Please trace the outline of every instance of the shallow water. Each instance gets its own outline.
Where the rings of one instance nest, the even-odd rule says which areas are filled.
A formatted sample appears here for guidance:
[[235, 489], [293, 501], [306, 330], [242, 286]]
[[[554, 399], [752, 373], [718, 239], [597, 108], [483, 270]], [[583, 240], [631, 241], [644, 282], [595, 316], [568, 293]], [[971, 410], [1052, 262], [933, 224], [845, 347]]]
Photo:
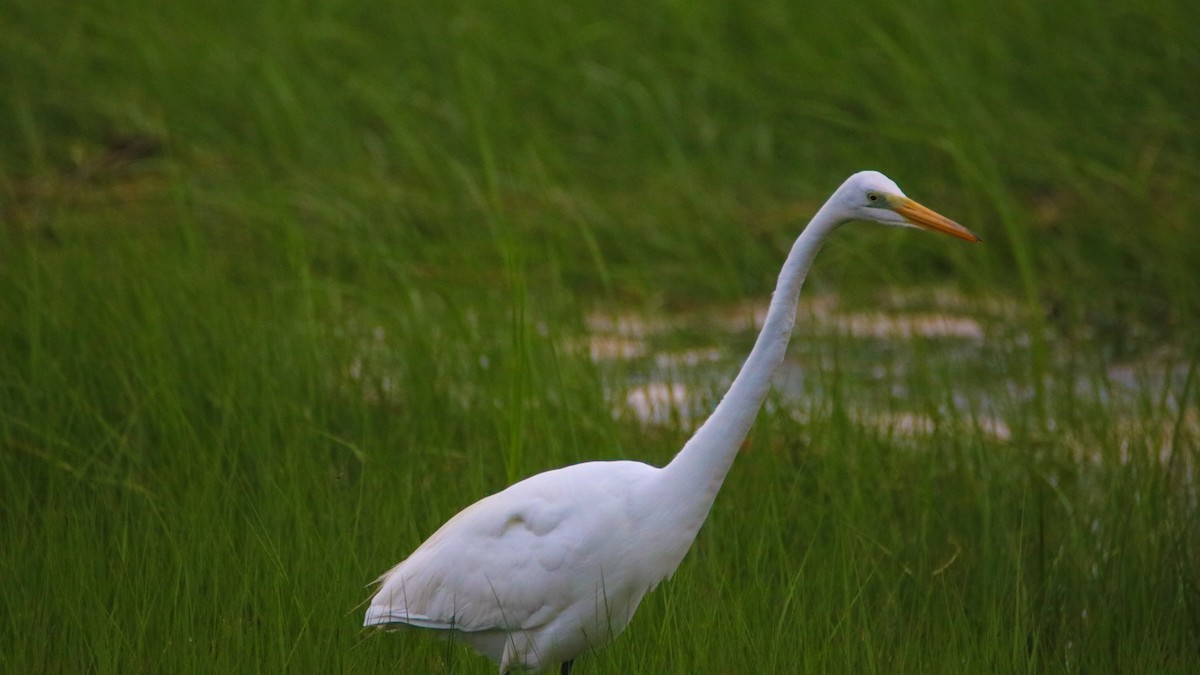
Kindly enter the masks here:
[[[1197, 485], [1194, 448], [1200, 443], [1200, 417], [1196, 404], [1196, 365], [1180, 346], [1158, 345], [1134, 359], [1108, 359], [1103, 343], [1044, 337], [1045, 366], [1036, 377], [1031, 334], [1017, 302], [1004, 298], [970, 299], [945, 288], [924, 288], [880, 296], [874, 310], [850, 305], [834, 294], [809, 294], [799, 303], [796, 330], [765, 406], [803, 424], [835, 407], [863, 428], [899, 442], [923, 439], [943, 431], [976, 434], [987, 442], [1034, 448], [1051, 436], [1064, 457], [1083, 464], [1130, 461], [1132, 448], [1141, 448]], [[701, 424], [725, 392], [753, 344], [766, 313], [766, 300], [671, 313], [595, 312], [586, 317], [584, 333], [562, 338], [564, 347], [587, 356], [600, 369], [613, 416], [646, 425], [691, 431]], [[373, 403], [398, 395], [404, 366], [383, 327], [366, 325], [346, 328], [346, 335], [358, 345], [355, 358], [343, 368], [341, 386]], [[462, 370], [443, 389], [466, 410], [482, 392], [471, 383], [490, 367], [487, 355], [446, 354]], [[1111, 451], [1114, 434], [1119, 440], [1119, 451]]]
[[[1038, 405], [1030, 343], [1017, 303], [999, 297], [979, 302], [940, 288], [884, 297], [877, 311], [845, 306], [835, 295], [809, 296], [800, 303], [796, 332], [766, 405], [785, 408], [802, 423], [816, 402], [836, 395], [852, 420], [892, 437], [917, 438], [934, 433], [942, 423], [969, 424], [982, 436], [999, 443], [1020, 441], [1033, 425], [1048, 431], [1081, 422], [1058, 420], [1058, 413], [1079, 408], [1104, 416], [1104, 421], [1154, 443], [1161, 461], [1168, 462], [1181, 438], [1192, 443], [1200, 436], [1200, 420], [1187, 379], [1194, 367], [1180, 348], [1157, 347], [1134, 360], [1106, 361], [1102, 346], [1046, 338], [1048, 372], [1041, 377], [1041, 390], [1054, 401]], [[678, 425], [689, 430], [698, 427], [726, 389], [750, 349], [766, 311], [766, 301], [647, 317], [630, 312], [592, 314], [583, 346], [603, 370], [614, 415], [650, 425]], [[1101, 461], [1097, 451], [1082, 443], [1071, 452], [1081, 461]]]

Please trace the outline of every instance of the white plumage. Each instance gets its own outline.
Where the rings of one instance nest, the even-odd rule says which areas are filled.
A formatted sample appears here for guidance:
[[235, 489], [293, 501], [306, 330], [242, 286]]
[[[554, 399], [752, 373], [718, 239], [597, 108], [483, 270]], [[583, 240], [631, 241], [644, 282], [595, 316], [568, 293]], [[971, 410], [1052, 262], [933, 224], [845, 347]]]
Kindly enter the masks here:
[[847, 220], [868, 220], [890, 225], [918, 226], [977, 242], [970, 231], [908, 199], [889, 178], [871, 171], [854, 174], [828, 199], [799, 237], [784, 264], [763, 328], [745, 364], [716, 410], [670, 463], [661, 469], [633, 461], [587, 462], [535, 475], [479, 501], [454, 516], [402, 562], [383, 575], [366, 614], [364, 626], [403, 624], [455, 634], [499, 664], [501, 675], [515, 669], [539, 669], [559, 663], [567, 674], [576, 655], [605, 645], [624, 630], [645, 594], [674, 572], [694, 540], [770, 386], [770, 376], [782, 360], [793, 329], [799, 292], [811, 263], [826, 236]]
[[[402, 563], [381, 578], [381, 586], [367, 614], [367, 625], [398, 622], [429, 628], [455, 630], [478, 651], [501, 663], [505, 671], [515, 664], [532, 667], [567, 661], [590, 647], [603, 645], [625, 628], [643, 595], [677, 565], [691, 541], [677, 541], [674, 552], [643, 546], [662, 526], [646, 514], [645, 496], [652, 493], [658, 470], [638, 462], [590, 462], [538, 474], [474, 504], [453, 517]], [[673, 555], [673, 564], [662, 558]], [[510, 625], [522, 628], [510, 633]]]

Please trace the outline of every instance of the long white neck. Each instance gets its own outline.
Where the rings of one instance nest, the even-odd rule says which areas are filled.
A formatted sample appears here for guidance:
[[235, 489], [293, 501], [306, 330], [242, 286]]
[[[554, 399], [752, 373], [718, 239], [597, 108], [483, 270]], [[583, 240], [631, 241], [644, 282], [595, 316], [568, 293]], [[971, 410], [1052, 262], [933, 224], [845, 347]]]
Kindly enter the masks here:
[[668, 465], [663, 468], [657, 488], [678, 529], [672, 534], [687, 539], [677, 556], [681, 559], [704, 521], [735, 457], [747, 435], [769, 390], [772, 375], [784, 358], [795, 323], [798, 297], [805, 278], [822, 243], [841, 221], [833, 216], [832, 198], [818, 212], [795, 242], [782, 268], [760, 333], [749, 356], [724, 397], [711, 415]]

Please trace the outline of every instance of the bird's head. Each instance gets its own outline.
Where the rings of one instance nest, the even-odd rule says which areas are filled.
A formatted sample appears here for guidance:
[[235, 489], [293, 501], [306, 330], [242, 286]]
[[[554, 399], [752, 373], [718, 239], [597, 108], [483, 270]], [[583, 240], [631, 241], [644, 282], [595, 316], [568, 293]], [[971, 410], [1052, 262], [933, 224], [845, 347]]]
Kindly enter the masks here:
[[854, 174], [845, 181], [836, 193], [839, 210], [848, 220], [866, 220], [893, 226], [914, 227], [944, 233], [976, 243], [980, 239], [968, 229], [905, 196], [895, 182], [877, 171], [863, 171]]

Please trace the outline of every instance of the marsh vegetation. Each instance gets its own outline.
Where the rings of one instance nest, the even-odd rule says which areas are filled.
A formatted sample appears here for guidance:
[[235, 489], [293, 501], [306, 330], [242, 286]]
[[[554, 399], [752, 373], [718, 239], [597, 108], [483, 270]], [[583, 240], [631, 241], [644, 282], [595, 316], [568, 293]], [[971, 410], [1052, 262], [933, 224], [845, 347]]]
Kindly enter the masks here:
[[1200, 227], [1200, 25], [1188, 3], [882, 3], [394, 2], [51, 3], [11, 0], [0, 11], [0, 661], [7, 672], [492, 672], [485, 659], [418, 634], [371, 636], [360, 629], [367, 584], [463, 506], [527, 474], [585, 459], [669, 460], [743, 358], [783, 255], [814, 207], [854, 169], [883, 169], [911, 195], [974, 229], [985, 244], [955, 247], [928, 235], [847, 226], [823, 250], [803, 295], [800, 328], [783, 375], [680, 573], [647, 599], [624, 637], [577, 664], [577, 673], [881, 672], [1200, 672], [1200, 393]]

